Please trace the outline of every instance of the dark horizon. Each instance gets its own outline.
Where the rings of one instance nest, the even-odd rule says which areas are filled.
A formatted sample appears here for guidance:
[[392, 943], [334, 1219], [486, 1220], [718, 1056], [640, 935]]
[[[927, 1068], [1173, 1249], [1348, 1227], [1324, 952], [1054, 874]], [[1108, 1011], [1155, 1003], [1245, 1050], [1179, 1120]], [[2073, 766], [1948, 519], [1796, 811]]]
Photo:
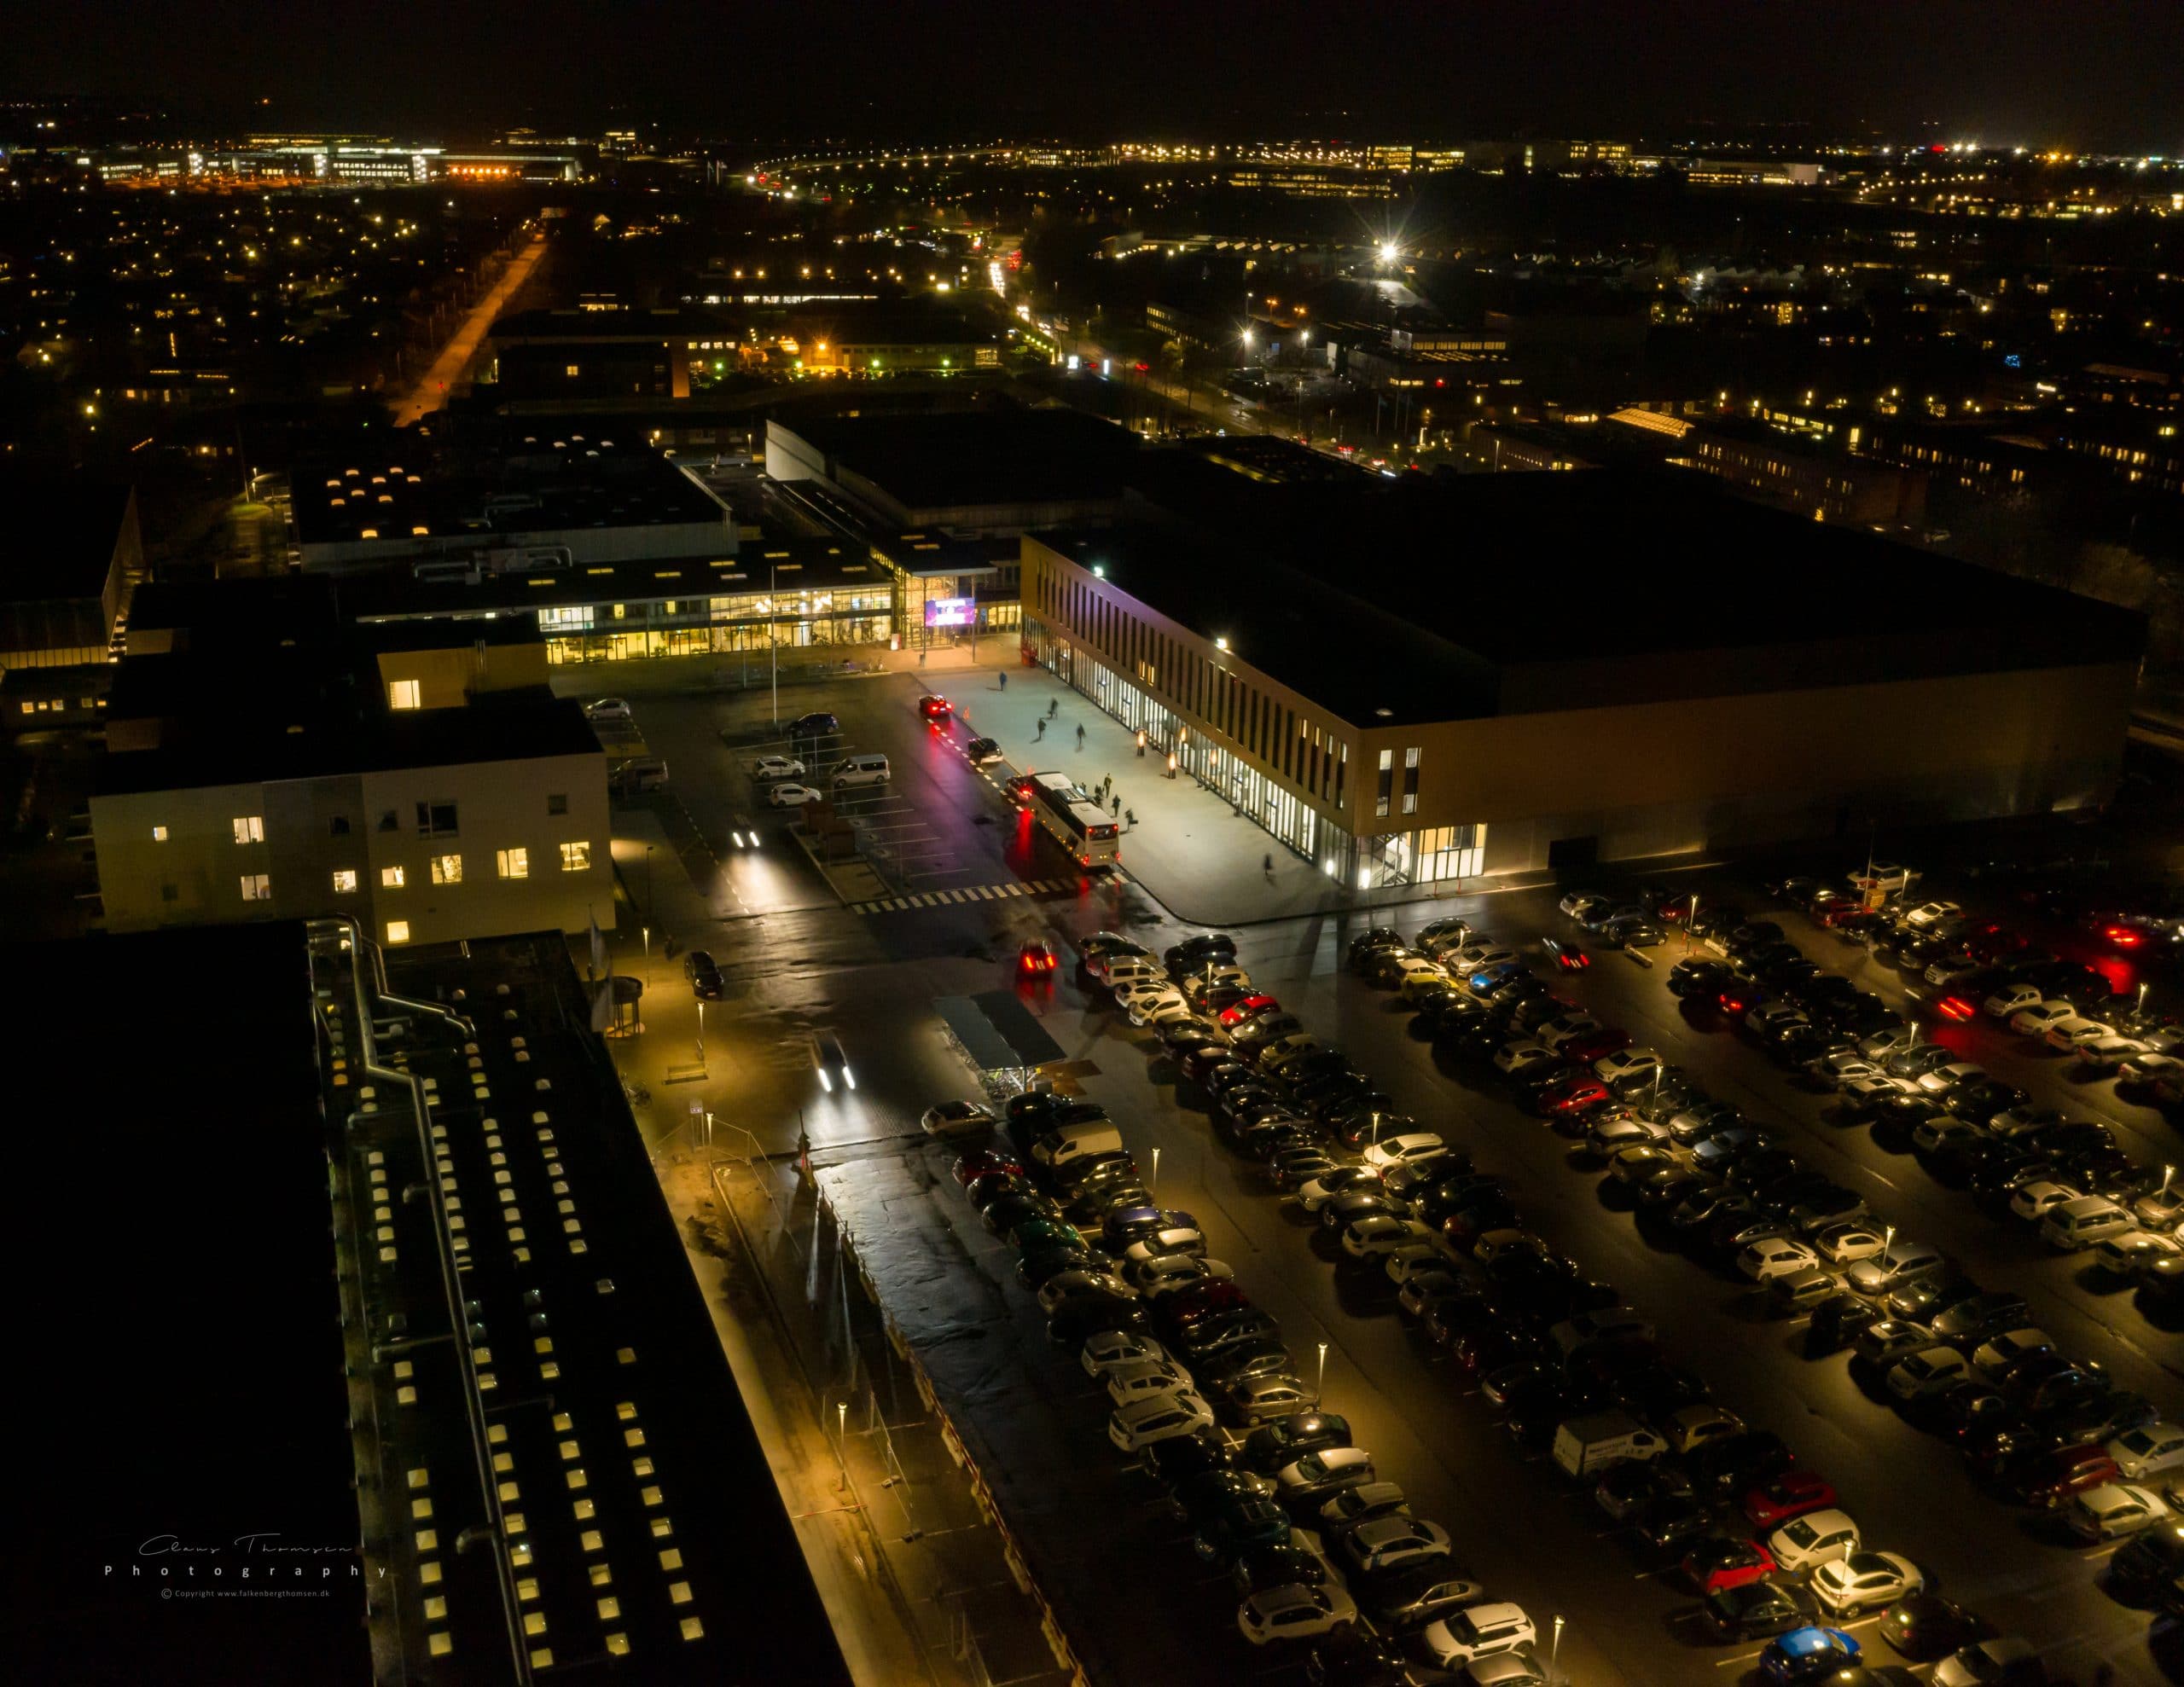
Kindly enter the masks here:
[[525, 123], [571, 130], [648, 124], [727, 139], [1017, 136], [1065, 138], [1284, 136], [1443, 141], [1519, 133], [1673, 141], [1689, 134], [1781, 130], [1822, 139], [1934, 139], [2171, 154], [2184, 151], [2174, 67], [2184, 61], [2184, 8], [2157, 0], [2117, 0], [2088, 19], [2031, 0], [1936, 0], [1914, 9], [1854, 0], [1815, 12], [1695, 0], [1670, 20], [1594, 0], [1549, 0], [1519, 14], [1474, 5], [1394, 5], [1339, 17], [1286, 0], [1251, 8], [1050, 5], [1014, 19], [956, 0], [891, 11], [821, 0], [791, 16], [744, 3], [664, 0], [610, 19], [572, 0], [542, 0], [520, 11], [462, 0], [439, 6], [145, 6], [141, 0], [84, 0], [71, 9], [26, 15], [13, 26], [13, 98], [78, 95], [164, 109], [180, 121], [430, 132]]

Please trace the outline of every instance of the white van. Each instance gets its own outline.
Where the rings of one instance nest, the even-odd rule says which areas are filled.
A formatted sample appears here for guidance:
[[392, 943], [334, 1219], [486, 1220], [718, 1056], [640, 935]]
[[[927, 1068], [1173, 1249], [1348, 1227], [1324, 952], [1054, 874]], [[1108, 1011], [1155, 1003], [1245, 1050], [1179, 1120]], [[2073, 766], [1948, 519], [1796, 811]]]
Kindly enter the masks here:
[[2137, 1227], [2133, 1216], [2116, 1203], [2098, 1196], [2087, 1196], [2067, 1201], [2050, 1209], [2041, 1225], [2041, 1235], [2050, 1245], [2065, 1251], [2077, 1251]]
[[1555, 1462], [1570, 1476], [1581, 1479], [1611, 1465], [1626, 1461], [1653, 1459], [1668, 1451], [1665, 1439], [1620, 1411], [1606, 1411], [1569, 1420], [1559, 1426], [1551, 1453]]
[[846, 757], [835, 766], [832, 782], [834, 789], [840, 790], [860, 786], [886, 785], [892, 780], [892, 770], [887, 757], [879, 753], [866, 753]]
[[1110, 1122], [1096, 1120], [1060, 1126], [1034, 1143], [1031, 1151], [1034, 1162], [1048, 1168], [1058, 1168], [1091, 1155], [1123, 1153], [1124, 1148], [1118, 1128]]

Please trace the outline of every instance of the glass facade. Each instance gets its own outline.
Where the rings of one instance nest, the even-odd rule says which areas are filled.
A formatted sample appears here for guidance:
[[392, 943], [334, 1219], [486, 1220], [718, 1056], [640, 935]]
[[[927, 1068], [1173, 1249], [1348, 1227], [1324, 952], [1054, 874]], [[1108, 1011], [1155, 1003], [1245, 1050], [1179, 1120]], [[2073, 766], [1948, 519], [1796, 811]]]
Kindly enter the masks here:
[[[1344, 884], [1367, 890], [1478, 877], [1484, 872], [1485, 828], [1483, 825], [1425, 828], [1356, 838], [1250, 762], [1181, 721], [1153, 693], [1035, 618], [1025, 623], [1026, 641], [1039, 663], [1129, 729], [1144, 731], [1150, 748], [1174, 759], [1177, 769], [1226, 800], [1281, 844]], [[1331, 780], [1336, 802], [1341, 803], [1347, 782], [1348, 751], [1288, 711], [1269, 708], [1261, 737], [1297, 762], [1305, 780]], [[1385, 815], [1394, 804], [1400, 762], [1402, 813], [1416, 812], [1420, 753], [1410, 748], [1398, 757], [1390, 751], [1377, 751], [1375, 812]], [[1247, 733], [1259, 728], [1247, 709], [1242, 723]]]
[[782, 582], [774, 591], [616, 604], [607, 603], [541, 609], [538, 619], [550, 663], [584, 663], [649, 657], [764, 652], [777, 643], [781, 647], [885, 644], [895, 629], [891, 592], [885, 584], [877, 582], [856, 590], [799, 590]]

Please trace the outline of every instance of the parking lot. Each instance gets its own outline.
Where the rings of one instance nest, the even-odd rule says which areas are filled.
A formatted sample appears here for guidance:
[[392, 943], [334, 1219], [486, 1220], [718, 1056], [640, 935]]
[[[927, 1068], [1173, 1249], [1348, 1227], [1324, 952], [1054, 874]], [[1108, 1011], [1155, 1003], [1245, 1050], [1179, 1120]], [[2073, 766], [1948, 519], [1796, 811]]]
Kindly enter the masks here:
[[[1400, 1110], [1511, 1179], [1525, 1227], [1645, 1313], [1674, 1362], [1705, 1377], [1716, 1402], [1791, 1445], [1801, 1464], [1835, 1482], [1869, 1546], [1902, 1553], [1940, 1591], [2082, 1667], [2106, 1660], [2129, 1678], [2146, 1672], [2146, 1617], [2101, 1595], [2094, 1577], [2117, 1545], [2081, 1547], [1975, 1484], [1952, 1449], [1892, 1406], [1879, 1369], [1809, 1348], [1806, 1329], [1726, 1262], [1679, 1246], [1653, 1213], [1635, 1217], [1586, 1153], [1523, 1110], [1491, 1069], [1447, 1062], [1415, 1032], [1412, 1013], [1341, 965], [1354, 923], [1292, 922], [1244, 935], [1238, 956], [1253, 978], [1395, 1097]], [[1612, 1521], [1535, 1449], [1519, 1450], [1463, 1367], [1400, 1313], [1385, 1273], [1342, 1257], [1292, 1201], [1270, 1193], [1260, 1167], [1222, 1144], [1158, 1041], [1105, 1012], [1101, 994], [1063, 976], [1047, 1007], [1097, 1035], [1077, 1087], [1118, 1122], [1141, 1170], [1159, 1153], [1155, 1198], [1194, 1214], [1207, 1243], [1279, 1325], [1299, 1365], [1314, 1368], [1325, 1342], [1325, 1396], [1414, 1509], [1450, 1530], [1455, 1561], [1497, 1598], [1520, 1603], [1541, 1629], [1564, 1616], [1560, 1662], [1573, 1679], [1646, 1680], [1755, 1663], [1761, 1643], [1715, 1644], [1665, 1555]], [[2173, 1417], [2178, 1383], [2164, 1336], [2133, 1298], [1926, 1174], [1899, 1139], [1838, 1116], [1839, 1100], [1792, 1077], [1745, 1038], [1686, 1011], [1665, 985], [1682, 936], [1641, 964], [1607, 951], [1554, 985], [1573, 1002], [1669, 1055], [1714, 1094], [1777, 1131], [1801, 1159], [1863, 1197], [1877, 1216], [1960, 1262], [1984, 1288], [2022, 1295], [2030, 1320]], [[2134, 1149], [2155, 1149], [2167, 1124], [1975, 1023], [1943, 1031], [2036, 1101], [2111, 1117]], [[1232, 1594], [1191, 1558], [1184, 1537], [1131, 1479], [1110, 1485], [1124, 1527], [1204, 1590], [1205, 1645], [1228, 1649], [1229, 1670], [1267, 1667], [1234, 1638]], [[1541, 937], [1584, 940], [1545, 893], [1519, 893], [1450, 905], [1542, 965]], [[1916, 1011], [1897, 977], [1831, 934], [1787, 914], [1782, 925], [1817, 958]], [[1040, 1341], [1020, 1285], [997, 1283], [1023, 1332], [1018, 1362], [1055, 1388], [1073, 1369]], [[1116, 1462], [1088, 1405], [1070, 1458]], [[1870, 1641], [1879, 1614], [1847, 1626]], [[1194, 1646], [1162, 1622], [1168, 1646]], [[1129, 1588], [1107, 1592], [1131, 1609]]]

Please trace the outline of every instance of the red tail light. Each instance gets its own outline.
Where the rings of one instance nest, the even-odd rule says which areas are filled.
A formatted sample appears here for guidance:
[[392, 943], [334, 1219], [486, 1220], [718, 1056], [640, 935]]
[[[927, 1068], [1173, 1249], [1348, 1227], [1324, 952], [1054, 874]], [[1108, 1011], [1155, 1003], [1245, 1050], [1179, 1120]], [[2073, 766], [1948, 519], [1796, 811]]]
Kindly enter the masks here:
[[2119, 947], [2130, 948], [2138, 946], [2142, 941], [2142, 934], [2131, 927], [2112, 925], [2106, 929], [2106, 935], [2109, 940]]
[[1976, 1010], [1973, 1005], [1961, 997], [1949, 996], [1943, 999], [1937, 1003], [1937, 1011], [1946, 1017], [1960, 1022], [1970, 1019]]

